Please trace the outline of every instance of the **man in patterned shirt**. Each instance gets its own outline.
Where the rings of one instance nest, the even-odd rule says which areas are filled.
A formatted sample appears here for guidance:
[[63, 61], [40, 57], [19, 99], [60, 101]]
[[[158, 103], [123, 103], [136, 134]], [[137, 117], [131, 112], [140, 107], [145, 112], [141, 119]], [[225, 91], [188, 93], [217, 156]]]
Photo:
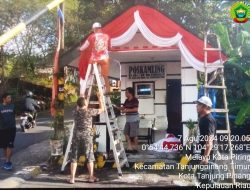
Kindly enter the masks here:
[[89, 182], [91, 183], [99, 181], [99, 179], [98, 178], [94, 176], [94, 160], [95, 162], [93, 147], [93, 138], [94, 134], [92, 126], [92, 116], [96, 116], [104, 111], [103, 102], [102, 103], [103, 97], [98, 94], [96, 95], [98, 95], [99, 105], [100, 105], [99, 109], [94, 109], [88, 108], [88, 105], [83, 97], [80, 97], [77, 101], [77, 107], [75, 111], [74, 110], [75, 126], [73, 133], [72, 143], [71, 164], [71, 176], [69, 181], [72, 185], [75, 181], [75, 175], [77, 166], [78, 154], [78, 149], [79, 147], [83, 147], [84, 153], [88, 161], [87, 166], [89, 173]]

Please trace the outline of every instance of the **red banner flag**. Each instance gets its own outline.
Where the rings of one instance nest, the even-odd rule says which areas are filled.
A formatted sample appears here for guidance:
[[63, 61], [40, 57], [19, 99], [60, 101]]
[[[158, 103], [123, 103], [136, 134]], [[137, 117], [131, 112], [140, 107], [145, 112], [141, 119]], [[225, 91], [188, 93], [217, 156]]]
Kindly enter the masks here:
[[59, 57], [61, 42], [61, 34], [60, 23], [60, 19], [58, 19], [57, 22], [57, 46], [56, 51], [54, 56], [54, 60], [53, 77], [52, 93], [51, 108], [51, 114], [54, 118], [56, 111], [55, 106], [55, 102], [56, 98], [58, 91], [57, 93], [58, 85], [58, 75], [57, 77], [59, 70]]

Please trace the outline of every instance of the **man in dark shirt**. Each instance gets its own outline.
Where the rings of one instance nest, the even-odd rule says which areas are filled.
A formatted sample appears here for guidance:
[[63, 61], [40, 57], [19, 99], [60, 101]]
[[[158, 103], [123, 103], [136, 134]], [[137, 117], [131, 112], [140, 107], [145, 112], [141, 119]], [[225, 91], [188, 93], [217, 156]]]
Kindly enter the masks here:
[[125, 94], [127, 98], [123, 105], [123, 107], [120, 107], [114, 106], [122, 112], [126, 114], [126, 122], [124, 130], [124, 134], [128, 143], [128, 149], [125, 151], [128, 153], [137, 153], [138, 151], [138, 142], [139, 122], [139, 115], [138, 111], [139, 103], [138, 99], [135, 96], [134, 88], [128, 87]]
[[15, 113], [14, 106], [15, 105], [11, 104], [11, 95], [7, 93], [5, 93], [2, 97], [3, 102], [4, 103], [0, 104], [0, 148], [3, 148], [4, 150], [4, 154], [6, 158], [6, 162], [4, 163], [2, 167], [6, 170], [11, 170], [12, 168], [11, 158], [12, 152], [12, 148], [14, 147], [14, 143], [16, 132], [16, 128]]
[[39, 106], [36, 101], [31, 97], [33, 97], [33, 93], [31, 92], [27, 92], [24, 103], [24, 109], [25, 109], [24, 111], [32, 112], [36, 112], [36, 109], [40, 108], [39, 107]]
[[200, 99], [195, 102], [196, 104], [197, 102], [197, 110], [199, 117], [199, 124], [198, 122], [200, 133], [200, 138], [199, 142], [201, 146], [201, 153], [202, 159], [201, 164], [208, 164], [208, 160], [210, 159], [211, 160], [213, 153], [213, 147], [216, 142], [215, 140], [216, 132], [216, 122], [214, 118], [211, 113], [212, 102], [211, 101], [209, 97], [203, 96]]

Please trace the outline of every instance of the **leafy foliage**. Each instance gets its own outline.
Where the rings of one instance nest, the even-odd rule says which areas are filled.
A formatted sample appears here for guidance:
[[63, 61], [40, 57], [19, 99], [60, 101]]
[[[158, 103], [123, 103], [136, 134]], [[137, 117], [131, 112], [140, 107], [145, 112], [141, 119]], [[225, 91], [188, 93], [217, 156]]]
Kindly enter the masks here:
[[111, 100], [112, 104], [119, 105], [121, 104], [121, 93], [119, 92], [112, 92], [110, 95]]
[[[249, 88], [250, 65], [249, 61], [250, 43], [249, 37], [250, 23], [244, 24], [234, 24], [229, 16], [229, 7], [235, 2], [228, 0], [223, 1], [205, 0], [192, 0], [188, 1], [184, 0], [120, 0], [115, 2], [107, 0], [70, 0], [65, 2], [65, 51], [80, 43], [80, 40], [90, 34], [91, 24], [97, 21], [104, 24], [130, 7], [140, 4], [150, 6], [157, 9], [177, 23], [183, 26], [189, 31], [203, 39], [204, 32], [211, 28], [220, 36], [223, 51], [228, 55], [229, 59], [227, 62], [225, 70], [226, 81], [228, 88], [229, 106], [233, 113], [241, 115], [248, 115], [248, 109], [236, 102], [241, 101], [244, 106], [249, 99], [250, 86]], [[24, 32], [5, 46], [3, 52], [5, 58], [1, 65], [1, 74], [5, 79], [24, 76], [27, 80], [49, 86], [51, 81], [45, 79], [34, 74], [37, 66], [41, 67], [52, 66], [52, 58], [55, 47], [56, 39], [55, 35], [56, 23], [56, 10], [53, 10], [37, 20], [37, 21], [28, 26]], [[0, 21], [0, 34], [22, 21], [29, 19], [35, 13], [45, 7], [50, 0], [2, 0], [0, 3], [0, 10], [1, 14]], [[69, 101], [73, 101], [74, 97], [69, 94]], [[237, 119], [237, 123], [241, 123], [242, 119]], [[210, 43], [214, 43], [212, 39]], [[236, 118], [244, 118], [240, 116]], [[239, 110], [246, 109], [245, 111]]]
[[70, 83], [66, 83], [64, 86], [65, 96], [65, 103], [66, 105], [70, 105], [76, 103], [78, 97], [77, 94], [77, 88], [78, 86], [74, 84]]
[[250, 49], [250, 36], [249, 29], [250, 25], [248, 22], [241, 27], [237, 26], [237, 33], [231, 33], [231, 37], [229, 34], [229, 28], [221, 23], [216, 23], [213, 28], [215, 32], [220, 38], [221, 43], [223, 50], [228, 54], [229, 58], [226, 64], [225, 71], [226, 82], [228, 87], [229, 105], [231, 112], [237, 114], [235, 123], [238, 125], [242, 125], [250, 114], [249, 109], [250, 111], [250, 71], [249, 73], [250, 67], [249, 55]]

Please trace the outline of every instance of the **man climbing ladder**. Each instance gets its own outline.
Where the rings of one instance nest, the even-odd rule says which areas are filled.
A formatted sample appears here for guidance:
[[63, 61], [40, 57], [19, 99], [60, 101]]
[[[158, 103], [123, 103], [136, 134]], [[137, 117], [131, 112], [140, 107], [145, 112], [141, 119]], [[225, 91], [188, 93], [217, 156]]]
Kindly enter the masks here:
[[[122, 172], [121, 168], [125, 165], [129, 167], [128, 159], [127, 158], [123, 144], [120, 131], [118, 127], [117, 120], [115, 116], [113, 107], [109, 95], [102, 96], [103, 94], [109, 92], [109, 82], [108, 78], [109, 72], [109, 59], [108, 50], [110, 42], [109, 36], [101, 32], [101, 23], [94, 23], [92, 27], [94, 33], [88, 37], [84, 44], [80, 48], [81, 54], [79, 67], [80, 75], [80, 97], [86, 97], [86, 104], [89, 104], [92, 87], [95, 79], [97, 84], [98, 90], [102, 98], [102, 102], [98, 102], [103, 104], [105, 120], [106, 125], [108, 130], [110, 141], [113, 151], [114, 158], [118, 172], [118, 176], [121, 177], [122, 176]], [[64, 159], [61, 170], [63, 171], [68, 161], [68, 155], [72, 150], [71, 144], [73, 136], [73, 126], [69, 139]], [[101, 66], [101, 75], [99, 72], [98, 66]], [[72, 184], [75, 181], [71, 180]], [[85, 62], [81, 60], [83, 58]], [[90, 55], [88, 58], [88, 53]], [[103, 79], [105, 84], [103, 84]]]
[[[83, 59], [87, 61], [85, 62], [81, 60], [80, 61], [79, 67], [83, 67], [87, 68], [87, 65], [96, 63], [101, 66], [101, 73], [104, 78], [105, 82], [106, 92], [109, 92], [110, 88], [108, 76], [109, 76], [109, 57], [108, 50], [110, 46], [110, 39], [108, 35], [103, 33], [101, 27], [102, 27], [100, 23], [97, 22], [92, 25], [92, 29], [94, 33], [90, 35], [83, 45], [80, 47], [81, 55], [81, 59]], [[85, 76], [80, 76], [80, 96], [84, 96], [84, 93], [86, 89], [86, 82], [85, 77], [87, 76], [83, 75]], [[90, 54], [89, 60], [88, 58], [88, 54]], [[81, 64], [85, 64], [86, 65], [81, 65]]]

